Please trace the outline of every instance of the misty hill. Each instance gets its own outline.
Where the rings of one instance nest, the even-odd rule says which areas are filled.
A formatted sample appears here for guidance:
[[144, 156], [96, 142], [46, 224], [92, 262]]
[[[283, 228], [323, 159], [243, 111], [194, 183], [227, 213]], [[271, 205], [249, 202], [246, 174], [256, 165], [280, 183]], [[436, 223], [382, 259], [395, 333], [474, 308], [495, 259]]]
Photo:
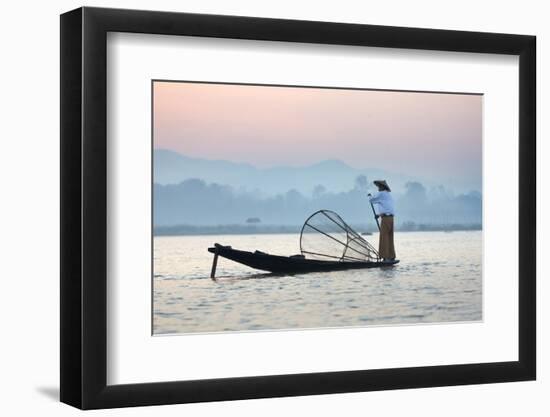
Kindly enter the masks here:
[[260, 191], [264, 196], [275, 195], [281, 193], [285, 193], [292, 188], [303, 194], [310, 195], [319, 184], [328, 191], [335, 192], [347, 191], [359, 175], [365, 175], [368, 179], [384, 178], [388, 180], [394, 189], [402, 189], [407, 181], [416, 179], [376, 169], [357, 169], [337, 160], [327, 160], [311, 165], [303, 167], [282, 166], [262, 169], [249, 164], [232, 162], [220, 160], [210, 160], [188, 157], [172, 151], [163, 149], [154, 149], [154, 182], [161, 185], [172, 184], [178, 184], [188, 179], [199, 178], [207, 183], [214, 183], [228, 185], [239, 191]]
[[[318, 186], [312, 195], [305, 195], [294, 189], [265, 198], [256, 192], [236, 191], [232, 186], [215, 183], [208, 183], [200, 179], [189, 179], [177, 184], [154, 184], [153, 194], [154, 204], [154, 226], [188, 225], [193, 226], [246, 225], [247, 219], [257, 218], [257, 223], [263, 226], [270, 225], [299, 226], [312, 213], [320, 209], [331, 209], [342, 215], [344, 219], [352, 224], [369, 224], [374, 227], [371, 209], [366, 195], [369, 184], [365, 177], [359, 177], [349, 182], [347, 191], [337, 192], [329, 192], [322, 186]], [[407, 182], [404, 192], [394, 192], [398, 223], [414, 231], [414, 224], [481, 224], [482, 214], [482, 198], [480, 193], [475, 191], [457, 195], [448, 192], [442, 187], [428, 189], [420, 182]]]

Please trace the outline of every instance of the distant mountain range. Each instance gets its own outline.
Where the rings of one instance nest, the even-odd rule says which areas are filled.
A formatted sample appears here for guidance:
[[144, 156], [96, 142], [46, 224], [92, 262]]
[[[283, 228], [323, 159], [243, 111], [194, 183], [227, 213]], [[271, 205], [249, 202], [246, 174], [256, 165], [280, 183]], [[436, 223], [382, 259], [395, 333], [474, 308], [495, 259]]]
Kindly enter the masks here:
[[384, 178], [391, 184], [393, 189], [398, 190], [403, 189], [405, 183], [416, 179], [376, 169], [358, 169], [351, 167], [339, 160], [325, 160], [315, 164], [301, 167], [283, 166], [268, 168], [258, 168], [249, 164], [218, 160], [211, 160], [187, 157], [176, 152], [164, 149], [154, 149], [154, 182], [158, 184], [177, 184], [187, 179], [194, 178], [201, 179], [208, 183], [215, 183], [232, 186], [235, 190], [252, 191], [257, 190], [264, 195], [272, 195], [286, 192], [293, 188], [306, 195], [310, 195], [316, 186], [321, 185], [328, 191], [333, 192], [349, 191], [353, 187], [358, 176], [364, 175], [369, 182], [378, 178]]
[[[202, 233], [204, 226], [212, 227], [225, 226], [221, 229], [211, 229], [223, 232], [234, 232], [250, 218], [256, 218], [260, 226], [298, 226], [313, 212], [323, 208], [335, 211], [354, 224], [363, 224], [369, 220], [373, 228], [372, 213], [366, 195], [367, 191], [375, 191], [371, 183], [375, 178], [384, 178], [391, 184], [401, 225], [413, 222], [417, 224], [464, 225], [481, 224], [482, 195], [475, 191], [448, 192], [444, 187], [436, 187], [429, 182], [372, 169], [356, 169], [338, 160], [327, 160], [307, 166], [299, 167], [282, 166], [264, 169], [245, 164], [219, 160], [208, 160], [188, 157], [169, 150], [156, 149], [154, 153], [154, 180], [153, 197], [154, 227], [182, 226], [181, 233]], [[232, 224], [232, 229], [224, 228]]]

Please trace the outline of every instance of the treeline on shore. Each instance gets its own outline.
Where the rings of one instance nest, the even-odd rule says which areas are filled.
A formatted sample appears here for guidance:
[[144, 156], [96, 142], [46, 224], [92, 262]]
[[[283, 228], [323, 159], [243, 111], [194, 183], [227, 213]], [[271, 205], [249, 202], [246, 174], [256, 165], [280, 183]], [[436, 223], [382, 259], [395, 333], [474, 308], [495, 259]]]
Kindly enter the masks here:
[[[209, 184], [199, 179], [190, 179], [174, 185], [164, 185], [154, 184], [153, 197], [153, 222], [155, 226], [180, 227], [175, 225], [190, 225], [202, 230], [216, 230], [220, 227], [236, 230], [249, 230], [247, 221], [254, 219], [259, 230], [271, 230], [272, 226], [262, 225], [287, 224], [301, 224], [310, 215], [320, 209], [335, 210], [348, 224], [362, 224], [373, 217], [367, 194], [376, 191], [366, 177], [358, 176], [347, 192], [331, 192], [321, 185], [316, 186], [311, 195], [304, 195], [293, 188], [285, 193], [264, 197], [260, 193], [243, 190], [236, 190], [231, 187], [213, 183]], [[482, 223], [482, 196], [477, 190], [457, 195], [443, 187], [428, 189], [418, 182], [408, 182], [403, 190], [393, 192], [397, 214], [397, 220], [403, 224], [407, 223], [409, 229], [423, 225], [440, 228], [455, 225], [467, 225]], [[216, 226], [220, 224], [237, 226]], [[374, 226], [374, 221], [368, 223]]]
[[[254, 234], [273, 234], [300, 233], [302, 226], [282, 225], [250, 225], [231, 224], [227, 225], [217, 225], [213, 226], [209, 225], [202, 226], [190, 225], [160, 226], [153, 227], [153, 232], [154, 236], [175, 236], [198, 235], [225, 235]], [[417, 223], [408, 221], [397, 225], [396, 231], [406, 232], [415, 231], [473, 231], [482, 229], [482, 225], [477, 223], [471, 224], [431, 224]], [[377, 231], [376, 226], [368, 225], [351, 225], [358, 233], [372, 233]]]

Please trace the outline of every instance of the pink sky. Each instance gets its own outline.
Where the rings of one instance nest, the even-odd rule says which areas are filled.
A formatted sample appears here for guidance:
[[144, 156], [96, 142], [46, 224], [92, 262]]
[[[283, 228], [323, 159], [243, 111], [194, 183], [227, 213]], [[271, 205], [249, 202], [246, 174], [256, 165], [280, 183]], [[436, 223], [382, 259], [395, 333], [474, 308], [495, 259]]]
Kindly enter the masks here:
[[306, 165], [329, 159], [339, 159], [356, 168], [375, 168], [423, 177], [481, 176], [482, 124], [482, 95], [420, 93], [360, 90], [280, 87], [175, 82], [154, 82], [154, 147], [173, 150], [191, 157], [245, 162], [260, 167], [283, 165]]

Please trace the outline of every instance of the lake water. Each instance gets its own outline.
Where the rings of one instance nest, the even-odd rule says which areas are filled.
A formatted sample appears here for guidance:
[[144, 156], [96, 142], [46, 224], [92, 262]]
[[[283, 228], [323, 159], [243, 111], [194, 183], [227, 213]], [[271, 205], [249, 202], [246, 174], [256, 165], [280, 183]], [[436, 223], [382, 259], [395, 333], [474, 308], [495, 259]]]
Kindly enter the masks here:
[[[209, 278], [213, 255], [206, 250], [216, 242], [237, 249], [266, 252], [281, 255], [299, 254], [299, 234], [154, 237], [154, 291], [153, 326], [155, 334], [287, 329], [478, 321], [482, 319], [482, 233], [478, 231], [450, 232], [402, 232], [395, 235], [397, 257], [401, 262], [395, 267], [283, 276], [277, 276], [252, 269], [220, 257], [215, 282]], [[377, 246], [378, 234], [365, 237]]]

